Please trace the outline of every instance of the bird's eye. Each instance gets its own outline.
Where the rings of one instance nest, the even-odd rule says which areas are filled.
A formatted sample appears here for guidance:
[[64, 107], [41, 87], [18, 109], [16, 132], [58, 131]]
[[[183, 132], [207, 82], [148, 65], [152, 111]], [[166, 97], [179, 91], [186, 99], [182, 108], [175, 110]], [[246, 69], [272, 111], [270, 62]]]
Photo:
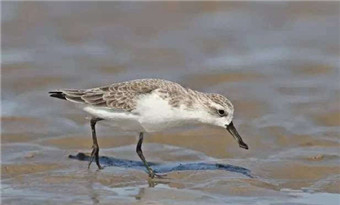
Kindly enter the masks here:
[[221, 116], [224, 116], [225, 112], [224, 110], [218, 110], [218, 114]]

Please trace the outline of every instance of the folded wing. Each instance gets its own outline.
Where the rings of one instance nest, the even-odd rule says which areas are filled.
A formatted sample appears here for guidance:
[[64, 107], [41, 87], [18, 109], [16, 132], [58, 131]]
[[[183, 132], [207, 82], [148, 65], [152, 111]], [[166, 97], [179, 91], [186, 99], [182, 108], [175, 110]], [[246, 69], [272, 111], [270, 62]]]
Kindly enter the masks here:
[[[148, 94], [157, 89], [161, 88], [165, 93], [168, 88], [168, 83], [175, 84], [172, 82], [163, 80], [151, 79], [144, 79], [112, 84], [112, 85], [102, 87], [89, 89], [63, 89], [49, 92], [50, 96], [70, 101], [76, 103], [81, 103], [88, 104], [94, 106], [109, 107], [107, 108], [122, 109], [128, 111], [132, 111], [136, 106], [136, 98], [142, 95]], [[180, 86], [182, 88], [180, 85], [176, 84], [176, 86]]]

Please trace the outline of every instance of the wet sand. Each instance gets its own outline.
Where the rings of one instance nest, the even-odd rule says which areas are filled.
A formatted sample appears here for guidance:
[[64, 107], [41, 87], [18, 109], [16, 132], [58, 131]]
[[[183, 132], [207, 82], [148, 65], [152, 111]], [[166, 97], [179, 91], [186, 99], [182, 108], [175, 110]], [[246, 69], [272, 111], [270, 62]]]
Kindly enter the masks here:
[[[2, 8], [2, 15], [1, 166], [1, 184], [2, 204], [113, 204], [224, 204], [293, 204], [340, 204], [340, 198], [340, 134], [339, 41], [339, 3], [334, 2], [322, 3], [261, 2], [251, 3], [187, 3], [169, 2], [165, 3], [107, 2], [96, 3], [36, 2], [4, 2]], [[228, 96], [235, 106], [235, 124], [250, 149], [242, 150], [225, 130], [205, 126], [194, 128], [177, 129], [147, 135], [143, 146], [144, 154], [157, 172], [168, 174], [165, 179], [149, 180], [145, 171], [135, 151], [137, 137], [136, 133], [121, 133], [98, 123], [98, 136], [103, 170], [97, 170], [95, 164], [88, 170], [88, 155], [91, 150], [90, 126], [85, 114], [68, 103], [47, 97], [47, 91], [59, 88], [86, 88], [143, 77], [157, 77], [175, 81], [192, 88], [207, 92], [217, 92]]]

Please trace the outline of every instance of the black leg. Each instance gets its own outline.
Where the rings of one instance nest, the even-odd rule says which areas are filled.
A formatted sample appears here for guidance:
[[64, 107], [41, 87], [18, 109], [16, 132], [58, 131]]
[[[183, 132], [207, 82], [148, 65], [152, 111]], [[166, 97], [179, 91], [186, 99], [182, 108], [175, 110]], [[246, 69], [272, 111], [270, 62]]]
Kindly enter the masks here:
[[155, 173], [154, 172], [150, 167], [145, 159], [145, 158], [143, 154], [142, 150], [141, 146], [142, 147], [143, 139], [143, 135], [142, 131], [139, 135], [139, 140], [136, 147], [136, 151], [138, 155], [143, 162], [145, 166], [147, 169], [149, 176], [149, 177], [153, 178], [155, 177]]
[[103, 120], [100, 118], [92, 118], [90, 121], [91, 128], [92, 132], [92, 137], [93, 141], [92, 150], [90, 161], [88, 165], [88, 168], [90, 168], [90, 166], [94, 159], [95, 159], [97, 165], [99, 169], [102, 169], [99, 162], [99, 147], [97, 139], [96, 134], [95, 126], [98, 121]]

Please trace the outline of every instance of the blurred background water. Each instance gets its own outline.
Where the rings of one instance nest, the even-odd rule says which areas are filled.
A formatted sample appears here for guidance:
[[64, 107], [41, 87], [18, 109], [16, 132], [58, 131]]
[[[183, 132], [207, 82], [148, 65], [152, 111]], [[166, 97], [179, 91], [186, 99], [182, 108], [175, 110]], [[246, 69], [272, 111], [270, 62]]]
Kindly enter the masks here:
[[[340, 87], [339, 83], [340, 27], [340, 2], [2, 2], [1, 16], [2, 42], [1, 64], [2, 178], [2, 198], [4, 204], [71, 203], [96, 203], [147, 204], [208, 204], [253, 204], [255, 199], [261, 204], [299, 203], [306, 204], [339, 204], [340, 170], [339, 163]], [[68, 159], [66, 155], [90, 151], [91, 141], [88, 123], [83, 113], [73, 108], [70, 104], [49, 98], [47, 91], [60, 88], [88, 88], [137, 78], [164, 78], [204, 92], [215, 92], [228, 96], [235, 105], [235, 123], [244, 139], [250, 147], [250, 151], [240, 150], [229, 134], [222, 130], [207, 127], [153, 134], [146, 138], [145, 155], [149, 160], [161, 163], [174, 162], [215, 162], [240, 166], [251, 170], [255, 178], [251, 179], [240, 174], [219, 170], [170, 172], [169, 179], [150, 186], [143, 171], [116, 167], [109, 167], [99, 172], [87, 171], [87, 163]], [[139, 160], [134, 152], [135, 136], [130, 133], [119, 133], [100, 125], [98, 132], [102, 155]]]

